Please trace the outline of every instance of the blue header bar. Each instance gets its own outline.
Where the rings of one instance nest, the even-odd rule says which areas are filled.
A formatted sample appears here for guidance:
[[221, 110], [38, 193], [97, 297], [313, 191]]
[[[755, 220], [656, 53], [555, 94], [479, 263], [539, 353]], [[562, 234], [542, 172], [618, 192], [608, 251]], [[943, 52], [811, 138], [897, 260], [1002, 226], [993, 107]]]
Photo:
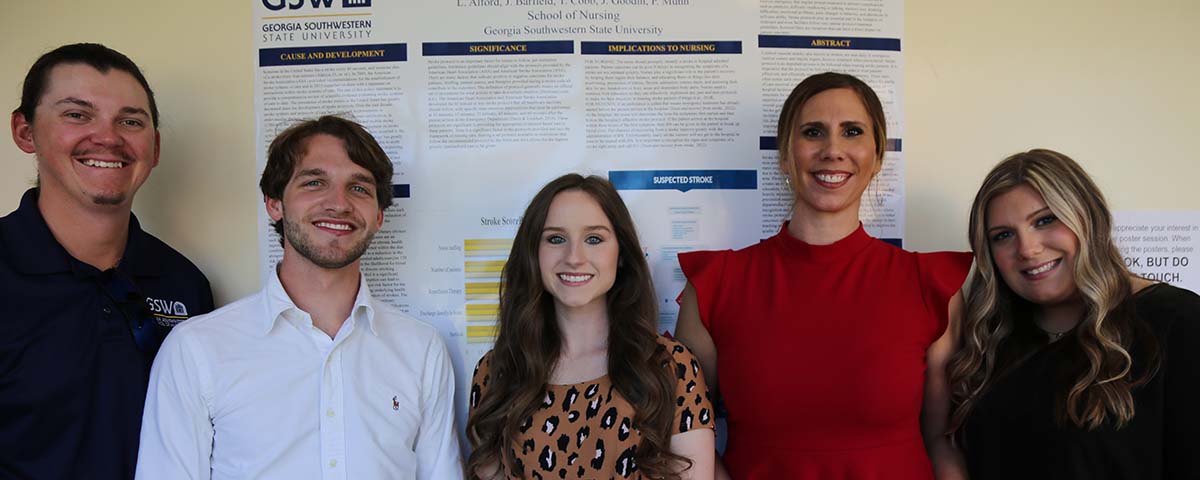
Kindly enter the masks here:
[[665, 42], [595, 42], [583, 41], [581, 45], [581, 54], [586, 55], [662, 55], [685, 54], [742, 54], [742, 41], [687, 41]]
[[392, 192], [393, 198], [410, 198], [411, 194], [410, 189], [410, 184], [392, 184]]
[[621, 171], [615, 170], [609, 172], [609, 180], [617, 190], [675, 190], [686, 192], [693, 189], [716, 190], [757, 190], [757, 170], [661, 170]]
[[[760, 150], [778, 150], [778, 146], [777, 137], [773, 136], [760, 136], [759, 146]], [[896, 138], [890, 138], [886, 140], [885, 151], [892, 152], [902, 152], [902, 139]]]
[[259, 67], [328, 64], [387, 62], [402, 62], [407, 61], [407, 45], [403, 43], [390, 44], [358, 45], [278, 48], [259, 49]]
[[522, 41], [500, 42], [427, 42], [422, 44], [422, 56], [465, 56], [488, 55], [560, 54], [574, 54], [574, 41], [567, 41]]
[[777, 137], [773, 136], [760, 136], [760, 150], [769, 150], [771, 151], [778, 150], [778, 146]]
[[759, 35], [759, 48], [790, 48], [813, 49], [858, 50], [901, 51], [901, 41], [897, 38], [871, 38], [849, 37], [806, 36]]

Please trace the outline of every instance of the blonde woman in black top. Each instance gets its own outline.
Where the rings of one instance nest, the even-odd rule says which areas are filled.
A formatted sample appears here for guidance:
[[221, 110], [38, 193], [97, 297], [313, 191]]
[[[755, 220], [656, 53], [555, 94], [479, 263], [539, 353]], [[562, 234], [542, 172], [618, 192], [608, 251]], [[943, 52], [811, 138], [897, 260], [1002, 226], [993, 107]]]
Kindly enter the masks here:
[[988, 174], [971, 208], [970, 241], [976, 256], [977, 277], [967, 294], [957, 350], [948, 367], [954, 401], [951, 424], [973, 479], [1200, 479], [1200, 474], [1200, 368], [1200, 297], [1189, 291], [1137, 277], [1129, 272], [1111, 237], [1111, 215], [1102, 196], [1087, 174], [1070, 157], [1048, 150], [1035, 150], [1010, 156]]

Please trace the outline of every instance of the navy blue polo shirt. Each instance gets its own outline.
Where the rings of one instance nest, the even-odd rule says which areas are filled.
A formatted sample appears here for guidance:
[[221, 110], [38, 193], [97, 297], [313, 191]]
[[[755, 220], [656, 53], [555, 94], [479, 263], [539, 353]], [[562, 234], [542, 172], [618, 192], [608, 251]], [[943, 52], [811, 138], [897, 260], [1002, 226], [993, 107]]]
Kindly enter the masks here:
[[52, 235], [37, 207], [38, 189], [26, 191], [17, 210], [0, 219], [0, 478], [73, 479], [132, 479], [134, 474], [143, 406], [153, 354], [170, 328], [183, 319], [213, 310], [213, 300], [208, 280], [194, 264], [158, 239], [141, 230], [137, 219], [131, 215], [127, 245], [119, 267], [104, 272], [71, 257]]

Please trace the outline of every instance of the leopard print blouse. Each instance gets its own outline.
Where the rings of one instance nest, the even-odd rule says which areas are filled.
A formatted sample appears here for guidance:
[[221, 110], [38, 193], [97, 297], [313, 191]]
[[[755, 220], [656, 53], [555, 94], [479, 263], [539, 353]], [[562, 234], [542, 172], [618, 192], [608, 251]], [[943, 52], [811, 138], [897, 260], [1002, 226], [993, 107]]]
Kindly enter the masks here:
[[[606, 375], [593, 380], [569, 385], [547, 385], [542, 405], [520, 425], [521, 437], [512, 446], [515, 464], [505, 467], [506, 474], [513, 478], [552, 479], [641, 478], [634, 458], [642, 436], [633, 424], [634, 409], [613, 386]], [[683, 433], [699, 428], [714, 429], [713, 406], [698, 362], [688, 349], [677, 341], [659, 336], [658, 343], [672, 353], [676, 378], [675, 433]], [[470, 396], [470, 407], [474, 410], [482, 396], [488, 393], [491, 352], [487, 352], [475, 368]]]

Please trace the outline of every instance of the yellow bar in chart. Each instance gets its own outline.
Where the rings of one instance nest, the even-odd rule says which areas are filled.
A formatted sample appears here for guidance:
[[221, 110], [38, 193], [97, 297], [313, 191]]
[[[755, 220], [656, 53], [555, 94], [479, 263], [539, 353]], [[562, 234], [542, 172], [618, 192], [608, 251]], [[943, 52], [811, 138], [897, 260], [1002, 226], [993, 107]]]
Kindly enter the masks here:
[[466, 239], [464, 242], [464, 255], [468, 257], [479, 257], [483, 256], [490, 257], [507, 257], [512, 247], [513, 239]]
[[467, 278], [500, 278], [504, 266], [506, 262], [505, 260], [497, 260], [475, 261], [469, 260], [464, 262], [464, 276]]
[[466, 327], [466, 331], [467, 343], [491, 343], [495, 341], [495, 338], [498, 332], [497, 326], [493, 325], [472, 325]]
[[467, 300], [498, 300], [499, 288], [499, 282], [467, 282], [465, 285], [465, 296]]
[[468, 322], [494, 322], [498, 316], [499, 310], [499, 304], [495, 303], [488, 303], [484, 304], [466, 304], [466, 318]]

